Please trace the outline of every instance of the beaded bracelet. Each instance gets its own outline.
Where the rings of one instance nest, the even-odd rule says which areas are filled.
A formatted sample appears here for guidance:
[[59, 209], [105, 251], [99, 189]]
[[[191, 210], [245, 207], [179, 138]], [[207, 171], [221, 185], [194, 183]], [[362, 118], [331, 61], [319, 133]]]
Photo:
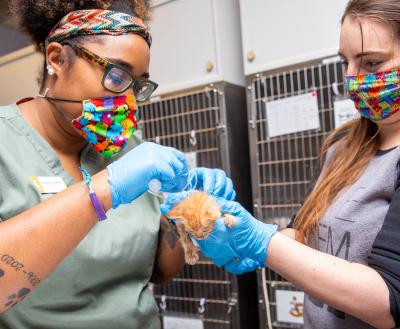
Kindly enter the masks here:
[[90, 198], [94, 208], [99, 221], [104, 221], [107, 217], [107, 216], [96, 194], [93, 189], [91, 182], [91, 176], [87, 170], [81, 167], [80, 168], [81, 173], [82, 171], [83, 178], [84, 180], [81, 185], [88, 185]]

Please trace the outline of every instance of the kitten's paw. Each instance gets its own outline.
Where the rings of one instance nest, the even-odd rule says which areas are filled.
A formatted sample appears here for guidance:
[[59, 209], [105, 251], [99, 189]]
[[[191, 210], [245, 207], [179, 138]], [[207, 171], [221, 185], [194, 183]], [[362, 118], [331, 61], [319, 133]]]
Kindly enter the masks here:
[[185, 255], [185, 260], [187, 264], [191, 265], [195, 265], [199, 259], [199, 257], [197, 253], [198, 252], [190, 252]]
[[191, 244], [186, 245], [185, 256], [185, 261], [186, 263], [191, 265], [195, 265], [199, 259], [199, 247], [195, 246], [191, 240]]
[[229, 214], [223, 214], [225, 225], [229, 227], [229, 228], [233, 228], [231, 227], [235, 226], [236, 222], [236, 218], [233, 216]]

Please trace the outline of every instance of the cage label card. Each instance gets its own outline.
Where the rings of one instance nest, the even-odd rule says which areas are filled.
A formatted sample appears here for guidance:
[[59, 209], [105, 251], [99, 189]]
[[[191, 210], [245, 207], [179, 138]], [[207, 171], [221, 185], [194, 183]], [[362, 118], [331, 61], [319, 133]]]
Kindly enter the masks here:
[[354, 102], [349, 99], [342, 99], [334, 101], [334, 108], [335, 128], [341, 127], [340, 126], [349, 121], [355, 119], [359, 117], [359, 113], [357, 111], [355, 107]]
[[189, 329], [187, 328], [194, 329], [204, 329], [204, 325], [202, 320], [175, 316], [163, 316], [163, 329]]
[[304, 296], [304, 292], [298, 291], [288, 290], [284, 290], [276, 289], [275, 292], [276, 299], [277, 321], [283, 323], [299, 324], [303, 324], [303, 316]]

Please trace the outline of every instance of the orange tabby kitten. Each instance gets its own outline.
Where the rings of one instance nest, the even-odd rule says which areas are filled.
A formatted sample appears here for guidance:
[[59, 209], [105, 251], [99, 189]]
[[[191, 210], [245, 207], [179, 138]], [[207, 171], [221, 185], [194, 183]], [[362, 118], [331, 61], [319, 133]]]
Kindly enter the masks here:
[[222, 214], [218, 205], [208, 193], [199, 191], [197, 191], [175, 206], [167, 215], [168, 218], [175, 219], [179, 235], [181, 239], [185, 254], [186, 263], [193, 265], [198, 261], [199, 257], [198, 255], [199, 247], [195, 245], [189, 236], [188, 233], [192, 234], [196, 239], [206, 239], [212, 231], [214, 227], [214, 222], [222, 216], [225, 218], [225, 224], [229, 227], [233, 227], [237, 221], [232, 215], [226, 214]]

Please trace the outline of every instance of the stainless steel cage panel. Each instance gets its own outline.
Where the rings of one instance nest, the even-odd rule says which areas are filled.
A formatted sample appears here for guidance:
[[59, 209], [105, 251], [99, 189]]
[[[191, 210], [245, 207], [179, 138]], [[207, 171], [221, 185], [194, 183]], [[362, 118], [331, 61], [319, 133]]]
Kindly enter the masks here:
[[[324, 63], [307, 63], [301, 67], [287, 69], [272, 73], [267, 72], [248, 77], [247, 90], [251, 168], [253, 195], [253, 209], [256, 217], [268, 223], [275, 223], [283, 227], [287, 225], [300, 206], [319, 170], [319, 162], [320, 148], [325, 137], [334, 127], [334, 115], [333, 110], [334, 90], [338, 91], [343, 94], [344, 85], [342, 65], [338, 62]], [[307, 93], [317, 91], [320, 122], [320, 129], [270, 138], [268, 137], [267, 126], [266, 104], [271, 101]], [[285, 289], [295, 289], [292, 285], [270, 270], [265, 271], [269, 305], [265, 305], [265, 301], [263, 297], [263, 283], [262, 271], [258, 273], [261, 328], [266, 328], [266, 306], [270, 309], [274, 328], [287, 328], [300, 327], [296, 325], [287, 325], [276, 323], [276, 304], [273, 287], [279, 286]]]
[[[222, 168], [233, 178], [239, 201], [249, 205], [251, 198], [248, 151], [248, 135], [246, 119], [246, 101], [244, 88], [221, 83], [211, 86], [206, 86], [194, 91], [154, 99], [140, 106], [140, 126], [143, 132], [143, 139], [174, 147], [184, 152], [196, 152], [198, 167]], [[185, 266], [183, 272], [168, 284], [154, 287], [154, 292], [163, 314], [178, 314], [190, 317], [201, 317], [206, 329], [223, 329], [254, 328], [258, 327], [256, 277], [238, 278], [213, 265], [208, 259], [202, 259], [199, 263], [193, 266]], [[251, 300], [242, 303], [241, 296]], [[204, 312], [201, 307], [202, 298], [205, 303]], [[250, 327], [243, 326], [245, 322], [250, 323]], [[253, 288], [253, 296], [248, 294]]]

